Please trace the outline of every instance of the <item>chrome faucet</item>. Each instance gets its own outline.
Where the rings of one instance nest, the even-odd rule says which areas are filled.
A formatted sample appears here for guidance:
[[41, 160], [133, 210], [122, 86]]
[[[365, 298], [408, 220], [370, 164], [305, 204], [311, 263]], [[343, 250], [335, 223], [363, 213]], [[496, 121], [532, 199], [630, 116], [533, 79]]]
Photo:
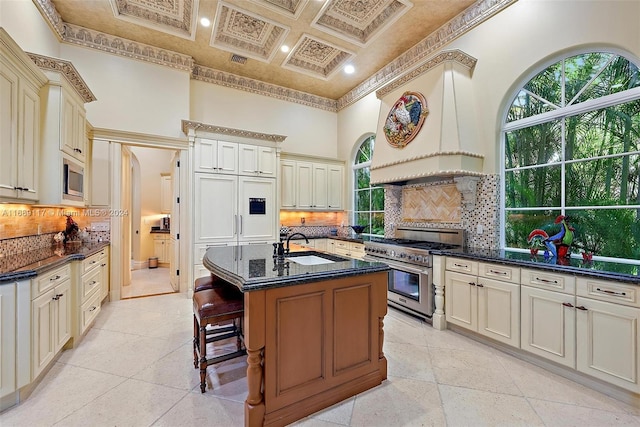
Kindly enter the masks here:
[[287, 253], [287, 255], [290, 251], [289, 247], [290, 245], [290, 241], [293, 236], [299, 235], [303, 237], [305, 239], [306, 243], [309, 243], [309, 240], [303, 233], [297, 232], [290, 235], [289, 235], [286, 241], [286, 246], [285, 253]]

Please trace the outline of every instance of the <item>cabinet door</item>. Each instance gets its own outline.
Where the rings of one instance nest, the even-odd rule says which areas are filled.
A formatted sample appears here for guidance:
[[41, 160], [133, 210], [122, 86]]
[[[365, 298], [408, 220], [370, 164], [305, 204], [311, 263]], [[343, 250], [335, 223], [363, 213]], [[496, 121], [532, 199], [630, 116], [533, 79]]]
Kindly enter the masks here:
[[194, 212], [195, 230], [195, 243], [220, 242], [237, 240], [237, 202], [238, 198], [237, 189], [237, 177], [228, 175], [195, 173], [195, 208]]
[[575, 296], [526, 286], [521, 286], [521, 348], [525, 350], [571, 368], [575, 368]]
[[313, 199], [312, 208], [319, 209], [326, 209], [328, 206], [328, 197], [327, 193], [328, 187], [328, 177], [327, 175], [328, 169], [326, 164], [313, 163]]
[[583, 372], [636, 393], [640, 393], [640, 385], [638, 379], [638, 373], [640, 356], [639, 352], [640, 332], [639, 324], [640, 318], [640, 309], [617, 304], [576, 297], [576, 317], [577, 369]]
[[55, 316], [54, 309], [56, 301], [53, 299], [55, 295], [55, 288], [54, 288], [36, 298], [32, 302], [32, 374], [31, 381], [36, 378], [53, 358], [55, 354], [55, 347], [56, 341], [54, 335], [54, 322]]
[[83, 106], [76, 104], [74, 115], [74, 146], [75, 158], [84, 163], [86, 159], [87, 147], [86, 122], [86, 115]]
[[22, 188], [19, 193], [19, 198], [27, 200], [38, 201], [38, 186], [40, 126], [40, 100], [38, 92], [30, 86], [26, 85], [22, 85], [20, 103], [21, 103], [18, 130], [18, 186]]
[[154, 237], [153, 243], [154, 247], [154, 257], [158, 257], [158, 262], [165, 262], [164, 257], [165, 259], [165, 241], [164, 239], [156, 238]]
[[60, 140], [60, 150], [71, 156], [75, 157], [77, 153], [75, 152], [76, 147], [75, 142], [77, 135], [75, 131], [74, 124], [76, 118], [75, 103], [72, 97], [65, 88], [64, 90], [63, 88], [61, 102], [61, 120], [60, 129], [61, 133]]
[[241, 175], [256, 175], [259, 173], [258, 160], [258, 147], [253, 145], [239, 144], [239, 150], [238, 154], [239, 160], [238, 173]]
[[18, 158], [18, 84], [18, 74], [0, 57], [0, 92], [2, 95], [0, 98], [0, 149], [2, 153], [0, 157], [0, 197], [8, 197], [13, 198], [17, 196]]
[[277, 160], [276, 149], [271, 147], [258, 146], [258, 167], [259, 173], [261, 177], [274, 178], [276, 177]]
[[172, 180], [171, 175], [161, 175], [160, 182], [160, 186], [161, 190], [160, 194], [161, 206], [161, 213], [171, 213], [172, 203]]
[[478, 332], [493, 339], [520, 348], [520, 285], [513, 284], [485, 278], [478, 278], [477, 286], [478, 298]]
[[217, 141], [201, 138], [196, 140], [194, 152], [194, 167], [195, 171], [206, 172], [211, 172], [209, 173], [217, 172], [218, 164], [218, 153], [217, 148], [218, 146]]
[[55, 293], [53, 297], [54, 303], [54, 335], [55, 341], [54, 350], [56, 354], [63, 347], [71, 337], [71, 282], [69, 278], [59, 285], [54, 290]]
[[0, 398], [16, 390], [16, 304], [16, 287], [15, 283], [0, 285]]
[[239, 240], [243, 242], [254, 241], [274, 242], [277, 238], [276, 229], [278, 208], [275, 206], [276, 196], [275, 180], [267, 178], [240, 177], [239, 204]]
[[229, 142], [222, 141], [218, 141], [217, 154], [217, 165], [219, 173], [232, 174], [238, 174], [238, 144]]
[[477, 319], [478, 315], [477, 311], [478, 303], [477, 286], [475, 286], [477, 278], [474, 276], [448, 271], [445, 274], [445, 299], [446, 307], [445, 312], [447, 321], [477, 332]]
[[105, 255], [101, 260], [101, 271], [102, 269], [101, 276], [101, 300], [108, 296], [109, 292], [110, 285], [109, 262], [109, 256], [107, 251]]
[[296, 191], [297, 209], [311, 209], [313, 202], [313, 164], [309, 162], [296, 162], [296, 176], [297, 184]]
[[296, 207], [296, 189], [297, 185], [296, 178], [296, 162], [289, 160], [282, 160], [280, 163], [280, 183], [281, 187], [280, 204], [281, 208], [286, 209], [291, 209]]
[[342, 205], [344, 182], [344, 169], [342, 166], [334, 165], [329, 165], [328, 170], [328, 182], [327, 207], [330, 209], [342, 209]]

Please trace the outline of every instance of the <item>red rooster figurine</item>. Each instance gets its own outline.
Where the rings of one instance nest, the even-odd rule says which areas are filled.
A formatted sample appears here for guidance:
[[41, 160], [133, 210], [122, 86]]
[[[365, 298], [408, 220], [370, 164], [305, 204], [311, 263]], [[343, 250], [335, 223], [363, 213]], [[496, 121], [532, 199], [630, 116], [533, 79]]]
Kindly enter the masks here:
[[557, 234], [550, 236], [543, 229], [535, 229], [528, 235], [528, 243], [530, 244], [534, 241], [538, 241], [544, 244], [547, 249], [551, 254], [552, 257], [559, 257], [563, 258], [568, 256], [568, 249], [573, 241], [574, 233], [575, 229], [568, 224], [568, 217], [561, 215], [555, 219], [555, 224], [561, 224], [561, 229]]

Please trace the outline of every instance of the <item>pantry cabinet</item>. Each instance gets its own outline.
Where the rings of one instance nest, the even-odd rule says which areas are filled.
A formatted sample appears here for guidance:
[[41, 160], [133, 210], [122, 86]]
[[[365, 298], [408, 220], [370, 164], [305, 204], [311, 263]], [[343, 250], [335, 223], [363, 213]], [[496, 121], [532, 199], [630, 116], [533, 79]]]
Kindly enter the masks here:
[[296, 210], [341, 210], [343, 205], [344, 167], [340, 162], [322, 159], [309, 158], [299, 156], [288, 158], [283, 158], [280, 163], [280, 170], [281, 208]]
[[498, 341], [516, 347], [520, 347], [520, 302], [519, 269], [505, 266], [453, 258], [447, 258], [446, 262], [445, 283], [445, 312], [447, 321]]
[[238, 148], [239, 152], [239, 164], [238, 171], [239, 175], [260, 176], [260, 177], [275, 178], [276, 174], [277, 160], [276, 149], [273, 147], [244, 144], [239, 144]]
[[41, 110], [39, 90], [47, 83], [47, 78], [9, 36], [4, 30], [0, 28], [0, 112], [0, 152], [0, 200], [13, 201], [37, 201], [40, 195], [39, 182], [39, 169], [40, 155], [39, 150], [41, 138], [40, 130]]
[[238, 143], [201, 138], [197, 138], [195, 144], [194, 171], [201, 172], [238, 175]]

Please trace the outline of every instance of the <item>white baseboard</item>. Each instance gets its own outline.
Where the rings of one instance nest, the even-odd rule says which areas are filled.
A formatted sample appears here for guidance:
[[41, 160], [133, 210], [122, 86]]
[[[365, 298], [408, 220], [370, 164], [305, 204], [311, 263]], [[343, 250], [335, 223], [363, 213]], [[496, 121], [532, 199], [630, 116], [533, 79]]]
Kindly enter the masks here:
[[131, 260], [131, 270], [135, 270], [144, 269], [148, 268], [148, 260], [144, 261], [141, 261]]

